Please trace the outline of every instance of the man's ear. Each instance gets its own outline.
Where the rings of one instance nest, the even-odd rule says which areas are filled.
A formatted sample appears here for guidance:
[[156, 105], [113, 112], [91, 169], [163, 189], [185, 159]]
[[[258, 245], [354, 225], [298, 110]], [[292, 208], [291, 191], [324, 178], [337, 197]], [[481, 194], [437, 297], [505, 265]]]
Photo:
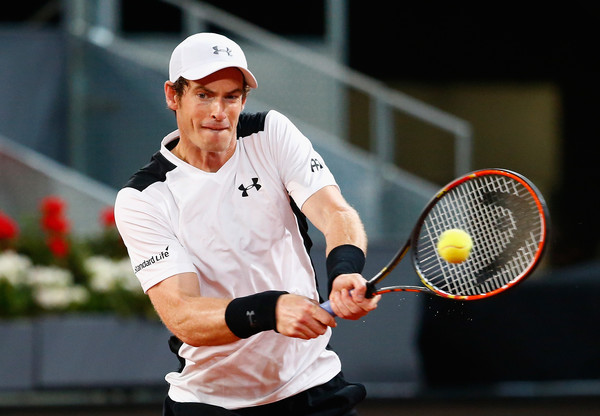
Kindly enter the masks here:
[[176, 94], [175, 90], [173, 87], [173, 83], [169, 81], [166, 81], [164, 86], [166, 103], [168, 108], [174, 111], [178, 109], [178, 98]]

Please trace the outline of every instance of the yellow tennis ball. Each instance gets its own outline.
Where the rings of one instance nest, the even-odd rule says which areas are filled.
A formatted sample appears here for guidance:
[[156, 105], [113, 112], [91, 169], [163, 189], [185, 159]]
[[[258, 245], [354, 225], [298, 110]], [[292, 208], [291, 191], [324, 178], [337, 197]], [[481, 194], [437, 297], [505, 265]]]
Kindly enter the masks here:
[[438, 252], [441, 257], [448, 262], [454, 264], [461, 263], [468, 259], [473, 245], [471, 237], [468, 233], [460, 229], [450, 229], [445, 231], [440, 235], [437, 247]]

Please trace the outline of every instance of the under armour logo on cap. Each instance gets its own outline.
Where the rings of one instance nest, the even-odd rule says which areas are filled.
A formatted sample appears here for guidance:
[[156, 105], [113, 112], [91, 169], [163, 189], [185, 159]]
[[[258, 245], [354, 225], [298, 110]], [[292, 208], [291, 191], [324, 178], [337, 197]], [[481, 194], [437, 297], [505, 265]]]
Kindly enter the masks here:
[[227, 47], [223, 49], [224, 48], [220, 48], [217, 46], [213, 46], [214, 54], [219, 54], [222, 52], [227, 54], [228, 56], [232, 56], [232, 51], [231, 49]]

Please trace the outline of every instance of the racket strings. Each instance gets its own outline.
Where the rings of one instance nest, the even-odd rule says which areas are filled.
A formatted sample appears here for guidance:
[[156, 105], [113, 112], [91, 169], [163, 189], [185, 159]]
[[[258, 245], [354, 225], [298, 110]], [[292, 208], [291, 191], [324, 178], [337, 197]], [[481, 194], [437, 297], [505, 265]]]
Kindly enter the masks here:
[[[502, 175], [486, 175], [466, 181], [448, 191], [432, 208], [425, 219], [415, 247], [415, 264], [424, 282], [434, 289], [454, 296], [469, 296], [492, 292], [517, 280], [534, 262], [539, 249], [543, 226], [535, 197], [528, 188], [516, 179]], [[442, 259], [436, 250], [440, 233], [451, 228], [458, 228], [468, 232], [473, 241], [473, 248], [468, 259], [461, 264], [451, 264]]]

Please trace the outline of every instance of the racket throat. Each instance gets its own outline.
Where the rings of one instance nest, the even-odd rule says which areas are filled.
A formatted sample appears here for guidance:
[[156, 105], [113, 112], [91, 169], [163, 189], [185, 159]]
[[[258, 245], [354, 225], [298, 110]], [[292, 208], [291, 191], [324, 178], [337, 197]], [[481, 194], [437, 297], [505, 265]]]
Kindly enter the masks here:
[[366, 290], [365, 297], [369, 299], [374, 297], [375, 294], [377, 290], [374, 283], [370, 282], [367, 282], [366, 285]]

